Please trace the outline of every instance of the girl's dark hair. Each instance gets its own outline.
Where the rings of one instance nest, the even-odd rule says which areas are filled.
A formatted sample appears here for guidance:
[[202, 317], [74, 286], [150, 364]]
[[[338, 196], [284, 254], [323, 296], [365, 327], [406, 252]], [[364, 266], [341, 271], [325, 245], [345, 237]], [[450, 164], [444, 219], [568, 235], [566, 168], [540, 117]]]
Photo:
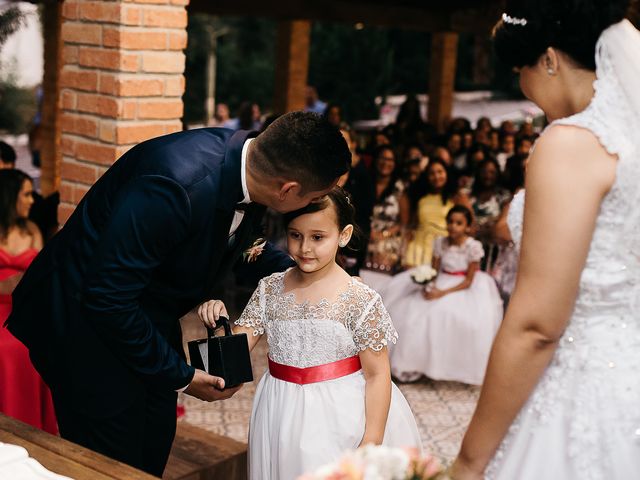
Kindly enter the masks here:
[[450, 167], [448, 167], [438, 156], [430, 159], [429, 163], [425, 170], [410, 188], [408, 194], [412, 212], [416, 211], [419, 200], [423, 197], [428, 194], [436, 193], [430, 184], [428, 178], [429, 171], [436, 164], [441, 166], [445, 171], [447, 175], [447, 181], [441, 192], [442, 204], [444, 205], [457, 193], [457, 188], [455, 178]]
[[447, 222], [450, 221], [450, 218], [453, 214], [458, 213], [463, 214], [469, 226], [472, 224], [473, 218], [471, 211], [466, 206], [460, 205], [454, 205], [447, 213], [446, 218]]
[[18, 217], [17, 209], [16, 207], [19, 193], [25, 181], [32, 181], [31, 177], [19, 170], [15, 169], [5, 169], [0, 171], [0, 239], [5, 239], [10, 229], [16, 226], [25, 232], [27, 229], [27, 219]]
[[501, 183], [501, 173], [499, 164], [496, 159], [492, 157], [486, 158], [478, 164], [476, 169], [474, 181], [471, 194], [473, 196], [477, 196], [484, 187], [480, 185], [480, 178], [482, 170], [488, 165], [492, 164], [496, 169], [497, 174], [495, 187], [497, 188]]
[[623, 19], [629, 4], [628, 0], [507, 0], [505, 13], [512, 18], [525, 19], [526, 25], [507, 23], [501, 19], [494, 28], [493, 34], [494, 46], [497, 57], [509, 67], [533, 66], [548, 47], [556, 48], [567, 54], [582, 67], [591, 70], [595, 70], [595, 46], [603, 30]]
[[339, 230], [341, 231], [348, 225], [353, 225], [353, 233], [349, 242], [344, 248], [348, 248], [352, 250], [358, 250], [362, 237], [362, 233], [356, 222], [355, 213], [355, 207], [350, 195], [342, 187], [336, 186], [326, 195], [319, 200], [311, 203], [300, 209], [283, 214], [284, 223], [286, 227], [296, 218], [302, 215], [321, 211], [327, 208], [332, 207], [336, 215]]

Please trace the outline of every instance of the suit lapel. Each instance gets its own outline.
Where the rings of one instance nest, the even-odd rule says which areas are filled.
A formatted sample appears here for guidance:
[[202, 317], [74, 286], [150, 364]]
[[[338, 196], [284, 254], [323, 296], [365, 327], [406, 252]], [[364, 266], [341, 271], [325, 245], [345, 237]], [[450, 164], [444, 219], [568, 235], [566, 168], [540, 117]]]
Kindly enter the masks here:
[[[224, 161], [221, 171], [220, 186], [217, 194], [214, 224], [212, 228], [212, 258], [206, 283], [206, 292], [211, 293], [215, 287], [221, 275], [225, 273], [232, 256], [228, 250], [228, 236], [235, 210], [235, 206], [243, 197], [240, 171], [242, 150], [244, 144], [247, 138], [255, 136], [256, 132], [238, 131], [229, 140], [226, 145]], [[244, 233], [244, 229], [240, 230], [249, 218], [244, 218], [236, 234]], [[242, 238], [238, 237], [236, 245], [241, 245]], [[247, 217], [250, 211], [246, 211], [245, 217]]]

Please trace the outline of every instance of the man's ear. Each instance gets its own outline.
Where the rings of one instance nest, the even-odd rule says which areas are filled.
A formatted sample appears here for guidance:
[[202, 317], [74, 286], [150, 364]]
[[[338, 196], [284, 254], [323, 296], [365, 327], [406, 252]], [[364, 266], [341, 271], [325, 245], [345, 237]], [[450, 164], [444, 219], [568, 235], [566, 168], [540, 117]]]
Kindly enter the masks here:
[[279, 201], [284, 201], [288, 195], [293, 194], [298, 195], [301, 190], [301, 186], [299, 182], [293, 181], [287, 181], [281, 185], [278, 195]]

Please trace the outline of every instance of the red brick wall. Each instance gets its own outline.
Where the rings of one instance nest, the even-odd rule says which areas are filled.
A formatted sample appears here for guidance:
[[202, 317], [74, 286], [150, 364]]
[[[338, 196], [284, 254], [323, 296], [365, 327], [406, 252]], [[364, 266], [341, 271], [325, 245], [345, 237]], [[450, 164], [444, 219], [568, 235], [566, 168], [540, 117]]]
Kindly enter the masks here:
[[183, 107], [181, 97], [184, 91], [184, 78], [187, 14], [185, 8], [189, 0], [155, 0], [103, 1], [67, 0], [63, 3], [62, 45], [62, 69], [60, 75], [61, 97], [61, 181], [60, 185], [61, 201], [59, 212], [60, 222], [64, 223], [88, 189], [116, 159], [134, 145], [146, 139], [181, 130]]

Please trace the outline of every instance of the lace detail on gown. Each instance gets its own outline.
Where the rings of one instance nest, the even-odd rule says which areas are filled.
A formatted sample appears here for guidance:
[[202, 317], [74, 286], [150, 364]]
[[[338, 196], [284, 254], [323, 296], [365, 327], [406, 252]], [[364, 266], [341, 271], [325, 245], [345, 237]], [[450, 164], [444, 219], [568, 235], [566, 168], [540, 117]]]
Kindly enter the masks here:
[[[505, 478], [500, 468], [513, 455], [512, 461], [526, 458], [523, 447], [536, 438], [536, 428], [548, 427], [551, 418], [558, 424], [556, 429], [546, 429], [538, 435], [566, 436], [560, 440], [553, 438], [554, 445], [563, 445], [566, 451], [555, 453], [564, 457], [573, 478], [584, 480], [601, 480], [615, 477], [616, 459], [638, 458], [640, 450], [640, 376], [636, 371], [640, 362], [640, 317], [638, 313], [640, 294], [640, 265], [625, 237], [629, 211], [639, 208], [633, 202], [640, 178], [640, 155], [636, 120], [612, 71], [603, 45], [599, 45], [597, 57], [597, 79], [594, 84], [596, 94], [588, 107], [578, 114], [553, 122], [549, 128], [559, 125], [577, 126], [590, 130], [608, 152], [618, 156], [617, 176], [613, 186], [602, 202], [586, 263], [582, 274], [573, 315], [550, 364], [527, 403], [516, 418], [486, 471], [486, 478]], [[510, 209], [508, 220], [514, 242], [519, 244], [522, 233], [522, 216], [524, 197], [522, 193], [515, 197]], [[519, 431], [526, 418], [527, 431]], [[632, 464], [626, 463], [623, 468], [631, 468]], [[517, 436], [519, 446], [513, 447]]]
[[329, 363], [356, 355], [361, 351], [369, 348], [375, 351], [379, 351], [390, 343], [396, 343], [397, 333], [383, 304], [380, 295], [366, 285], [355, 280], [351, 280], [348, 287], [334, 303], [323, 298], [318, 304], [296, 303], [295, 294], [284, 292], [284, 272], [279, 272], [261, 280], [240, 318], [236, 321], [236, 325], [254, 329], [253, 335], [260, 335], [266, 332], [269, 349], [269, 356], [273, 361], [283, 364], [302, 368]]

